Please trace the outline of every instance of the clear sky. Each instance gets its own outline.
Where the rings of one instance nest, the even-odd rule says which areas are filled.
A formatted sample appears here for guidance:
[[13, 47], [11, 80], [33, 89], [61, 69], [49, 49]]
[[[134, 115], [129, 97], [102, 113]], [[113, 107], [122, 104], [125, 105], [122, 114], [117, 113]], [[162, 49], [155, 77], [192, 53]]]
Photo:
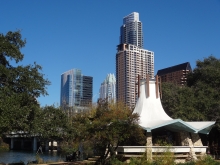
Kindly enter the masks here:
[[55, 104], [59, 106], [60, 94], [60, 85], [62, 73], [73, 68], [81, 69], [83, 74], [89, 76], [93, 76], [93, 101], [97, 100], [99, 92], [100, 85], [106, 77], [108, 73], [115, 73], [115, 65], [116, 47], [119, 43], [120, 26], [123, 24], [123, 17], [133, 12], [138, 12], [140, 20], [143, 24], [144, 40], [144, 48], [155, 52], [155, 74], [160, 69], [186, 62], [190, 62], [192, 67], [195, 67], [196, 60], [202, 60], [212, 54], [216, 57], [220, 59], [220, 0], [34, 0], [0, 0], [1, 13], [0, 16], [1, 23], [0, 28], [0, 33], [5, 33], [9, 31], [22, 30], [22, 35], [27, 41], [26, 47], [21, 50], [25, 55], [22, 65], [32, 64], [36, 62], [42, 66], [45, 77], [51, 81], [51, 85], [47, 87], [49, 95], [38, 99], [42, 106]]

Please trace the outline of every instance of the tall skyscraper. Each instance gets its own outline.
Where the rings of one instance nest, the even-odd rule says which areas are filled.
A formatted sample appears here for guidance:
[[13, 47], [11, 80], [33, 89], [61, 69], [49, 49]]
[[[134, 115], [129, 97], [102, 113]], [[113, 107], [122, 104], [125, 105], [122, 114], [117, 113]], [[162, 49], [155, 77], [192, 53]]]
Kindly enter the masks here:
[[141, 48], [143, 48], [143, 35], [142, 26], [142, 22], [139, 21], [139, 13], [135, 12], [134, 12], [123, 18], [123, 25], [121, 26], [120, 33], [120, 44], [125, 44], [123, 43], [135, 45]]
[[112, 101], [115, 102], [116, 100], [116, 79], [114, 75], [115, 74], [110, 74], [112, 73], [108, 74], [105, 80], [101, 84], [99, 96], [100, 99], [108, 99], [108, 101]]
[[84, 105], [82, 106], [88, 105], [92, 103], [93, 91], [93, 77], [89, 76], [82, 76], [82, 94], [81, 105]]
[[[138, 74], [143, 79], [147, 77], [147, 73], [151, 78], [154, 78], [154, 52], [147, 50], [142, 48], [143, 44], [143, 39], [142, 24], [139, 20], [139, 14], [134, 12], [124, 18], [123, 21], [124, 23], [121, 29], [121, 43], [117, 46], [116, 63], [116, 98], [118, 101], [122, 101], [131, 107], [135, 106], [137, 99], [137, 86]], [[139, 25], [138, 32], [132, 32], [128, 27], [128, 23]], [[139, 42], [131, 42], [126, 39], [137, 38], [137, 40], [132, 41], [141, 41]], [[126, 36], [127, 37], [123, 37], [123, 35]], [[129, 25], [132, 26], [134, 25]]]
[[89, 76], [86, 76], [82, 75], [81, 70], [77, 69], [72, 69], [68, 71], [63, 73], [61, 76], [61, 88], [60, 105], [63, 106], [65, 106], [63, 105], [71, 107], [78, 106], [85, 106], [89, 105], [92, 101], [93, 82], [93, 78]]

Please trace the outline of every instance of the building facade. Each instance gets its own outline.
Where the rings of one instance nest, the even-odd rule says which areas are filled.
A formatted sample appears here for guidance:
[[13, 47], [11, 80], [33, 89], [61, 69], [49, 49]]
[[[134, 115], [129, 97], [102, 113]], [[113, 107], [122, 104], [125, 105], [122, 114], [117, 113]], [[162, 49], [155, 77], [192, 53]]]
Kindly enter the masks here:
[[120, 44], [122, 45], [118, 45], [118, 51], [116, 55], [116, 97], [118, 101], [121, 101], [127, 104], [128, 106], [133, 107], [135, 106], [137, 99], [137, 84], [138, 76], [139, 74], [141, 79], [146, 79], [147, 75], [148, 74], [150, 78], [154, 78], [154, 52], [143, 49], [140, 48], [134, 45], [126, 44]]
[[81, 104], [82, 106], [86, 105], [90, 105], [92, 103], [93, 91], [93, 77], [89, 76], [82, 76], [82, 97]]
[[157, 75], [160, 76], [161, 80], [161, 82], [169, 82], [179, 85], [185, 85], [187, 80], [187, 74], [191, 72], [192, 72], [191, 66], [189, 62], [185, 62], [185, 63], [180, 64], [166, 68], [159, 70], [158, 69]]
[[111, 101], [115, 102], [116, 100], [116, 79], [114, 75], [115, 74], [110, 74], [112, 73], [108, 74], [106, 78], [101, 85], [99, 92], [99, 99], [108, 99], [106, 100]]
[[73, 107], [82, 106], [86, 106], [92, 103], [93, 87], [93, 78], [89, 76], [86, 76], [82, 75], [81, 70], [77, 69], [72, 69], [68, 71], [63, 73], [61, 76], [61, 86], [60, 105], [63, 106]]
[[135, 45], [141, 48], [143, 48], [143, 37], [142, 22], [139, 21], [139, 13], [135, 12], [134, 12], [130, 14], [129, 15], [124, 17], [123, 20], [123, 24], [120, 29], [120, 44], [130, 44]]
[[135, 106], [137, 99], [137, 86], [138, 74], [142, 78], [146, 78], [148, 74], [150, 78], [154, 78], [154, 52], [147, 50], [143, 48], [143, 33], [142, 22], [139, 21], [139, 13], [134, 12], [123, 18], [123, 24], [120, 30], [120, 43], [117, 47], [116, 62], [116, 100], [121, 101], [127, 104], [128, 106], [133, 107]]

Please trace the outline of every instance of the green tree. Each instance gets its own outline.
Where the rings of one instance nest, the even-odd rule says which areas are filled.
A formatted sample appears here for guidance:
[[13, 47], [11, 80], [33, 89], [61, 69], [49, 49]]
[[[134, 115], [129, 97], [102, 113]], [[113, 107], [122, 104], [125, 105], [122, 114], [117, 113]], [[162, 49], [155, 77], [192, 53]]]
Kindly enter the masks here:
[[[36, 99], [41, 95], [47, 95], [46, 88], [45, 87], [51, 83], [43, 77], [45, 76], [41, 73], [42, 67], [36, 63], [25, 66], [17, 64], [22, 61], [24, 56], [21, 52], [21, 49], [26, 45], [26, 40], [22, 38], [20, 31], [11, 32], [10, 31], [6, 34], [0, 34], [0, 134], [7, 133], [13, 131], [20, 131], [31, 132], [35, 130], [35, 119], [36, 115], [39, 111], [39, 105]], [[14, 62], [14, 66], [10, 64]]]
[[42, 108], [41, 109], [36, 118], [38, 120], [36, 132], [40, 135], [42, 135], [39, 137], [45, 140], [48, 140], [53, 141], [51, 140], [57, 141], [61, 141], [66, 139], [68, 126], [68, 121], [67, 116], [59, 107], [51, 106], [46, 106]]
[[[220, 60], [213, 56], [209, 56], [203, 60], [199, 60], [196, 62], [196, 66], [192, 73], [188, 74], [187, 79], [187, 86], [177, 86], [173, 84], [167, 83], [162, 83], [162, 103], [165, 110], [171, 117], [176, 118], [180, 118], [184, 120], [191, 121], [215, 121], [220, 119], [220, 92], [219, 94], [220, 88]], [[220, 128], [220, 125], [217, 124], [219, 128]]]
[[100, 160], [104, 165], [108, 156], [110, 153], [110, 157], [114, 157], [117, 148], [119, 144], [132, 143], [130, 142], [142, 145], [146, 143], [145, 137], [143, 133], [143, 130], [139, 127], [138, 122], [138, 118], [139, 118], [137, 114], [132, 114], [131, 109], [126, 106], [122, 103], [110, 103], [105, 100], [100, 100], [97, 106], [87, 113], [81, 114], [74, 116], [72, 123], [75, 131], [76, 139], [82, 142], [87, 142], [89, 141], [93, 148], [96, 152], [95, 154], [97, 154], [101, 156]]
[[195, 97], [193, 89], [189, 87], [185, 86], [181, 86], [181, 87], [175, 84], [169, 83], [162, 83], [162, 104], [164, 109], [167, 114], [173, 118], [179, 118], [185, 121], [197, 121], [204, 120], [205, 118], [204, 114], [203, 114], [197, 109], [196, 108], [196, 97]]
[[199, 60], [196, 62], [196, 67], [191, 74], [188, 75], [187, 84], [189, 87], [193, 89], [196, 100], [196, 103], [195, 108], [199, 111], [204, 114], [206, 120], [215, 120], [220, 119], [220, 92], [219, 94], [220, 88], [220, 60], [213, 56], [209, 56], [208, 58], [204, 58], [204, 60], [203, 61]]

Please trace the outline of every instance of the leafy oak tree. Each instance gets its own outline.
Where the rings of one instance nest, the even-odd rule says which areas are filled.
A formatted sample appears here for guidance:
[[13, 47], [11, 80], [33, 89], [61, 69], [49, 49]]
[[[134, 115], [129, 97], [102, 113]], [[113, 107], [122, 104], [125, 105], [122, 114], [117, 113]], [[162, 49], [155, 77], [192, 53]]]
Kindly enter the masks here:
[[115, 153], [117, 149], [118, 145], [128, 144], [139, 145], [144, 145], [146, 142], [143, 130], [139, 127], [138, 122], [139, 116], [136, 114], [132, 114], [132, 110], [122, 103], [110, 103], [105, 100], [99, 100], [97, 106], [92, 108], [92, 110], [86, 113], [74, 116], [72, 121], [72, 125], [74, 129], [75, 136], [75, 140], [83, 144], [87, 144], [89, 143], [93, 150], [95, 154], [100, 156], [100, 163], [105, 164], [107, 160], [107, 156], [110, 155], [110, 158], [114, 157]]
[[0, 34], [0, 136], [4, 133], [8, 133], [12, 131], [17, 131], [34, 132], [36, 123], [35, 117], [38, 112], [40, 107], [37, 101], [37, 98], [42, 95], [47, 95], [46, 86], [50, 84], [48, 80], [43, 77], [45, 76], [41, 73], [42, 67], [36, 63], [24, 66], [18, 64], [23, 60], [24, 56], [21, 52], [21, 49], [26, 45], [26, 40], [22, 38], [20, 31], [11, 32], [10, 30], [7, 34]]
[[68, 128], [69, 128], [67, 115], [58, 107], [55, 107], [53, 104], [52, 106], [48, 106], [42, 107], [40, 112], [36, 117], [37, 122], [36, 126], [36, 132], [40, 135], [42, 135], [39, 138], [50, 141], [61, 141], [66, 140], [67, 132]]
[[205, 117], [203, 113], [196, 108], [196, 98], [194, 92], [195, 91], [191, 88], [186, 86], [183, 86], [181, 87], [175, 84], [171, 83], [162, 83], [162, 103], [163, 107], [167, 114], [173, 118], [180, 118], [185, 121], [196, 121], [205, 120]]
[[219, 94], [220, 88], [220, 60], [213, 56], [209, 56], [208, 58], [204, 58], [204, 60], [203, 61], [199, 60], [196, 62], [196, 67], [191, 74], [188, 75], [187, 83], [188, 87], [192, 88], [193, 89], [196, 100], [195, 99], [196, 103], [195, 108], [199, 111], [204, 115], [206, 120], [210, 120], [214, 121], [218, 119], [220, 119], [220, 92]]

